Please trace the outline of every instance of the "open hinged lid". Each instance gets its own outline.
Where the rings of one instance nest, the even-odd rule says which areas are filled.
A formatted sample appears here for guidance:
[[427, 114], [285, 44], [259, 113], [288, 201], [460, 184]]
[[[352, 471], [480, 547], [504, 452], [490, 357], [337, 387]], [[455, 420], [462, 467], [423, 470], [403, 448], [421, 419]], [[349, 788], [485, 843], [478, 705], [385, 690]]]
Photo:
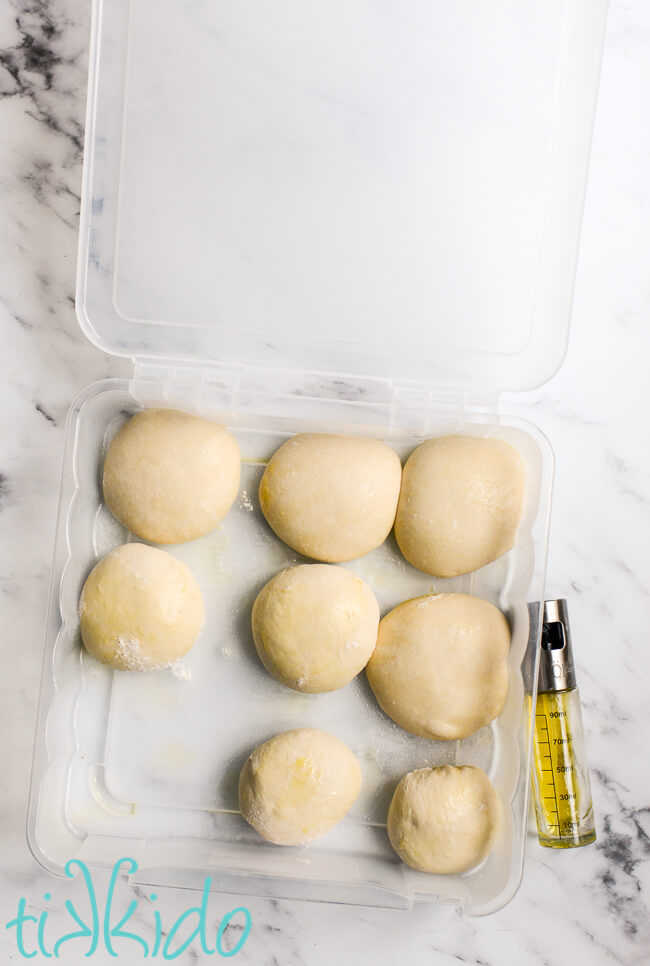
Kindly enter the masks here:
[[85, 332], [102, 350], [127, 356], [302, 368], [495, 390], [530, 388], [548, 379], [561, 363], [566, 341], [607, 0], [496, 0], [490, 4], [476, 0], [274, 0], [96, 0], [83, 200], [77, 307]]

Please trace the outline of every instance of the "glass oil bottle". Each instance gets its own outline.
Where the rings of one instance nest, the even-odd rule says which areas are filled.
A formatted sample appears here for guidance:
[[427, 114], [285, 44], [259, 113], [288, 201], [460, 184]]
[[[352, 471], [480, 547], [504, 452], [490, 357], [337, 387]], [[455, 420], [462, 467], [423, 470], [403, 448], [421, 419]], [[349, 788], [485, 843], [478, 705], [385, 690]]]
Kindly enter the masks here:
[[[590, 781], [585, 749], [580, 698], [577, 687], [566, 599], [545, 601], [543, 607], [538, 686], [534, 719], [532, 786], [539, 841], [544, 846], [552, 848], [570, 848], [588, 844], [596, 840]], [[532, 624], [537, 641], [537, 625], [533, 619]], [[531, 618], [534, 614], [533, 608], [540, 605], [531, 605]]]

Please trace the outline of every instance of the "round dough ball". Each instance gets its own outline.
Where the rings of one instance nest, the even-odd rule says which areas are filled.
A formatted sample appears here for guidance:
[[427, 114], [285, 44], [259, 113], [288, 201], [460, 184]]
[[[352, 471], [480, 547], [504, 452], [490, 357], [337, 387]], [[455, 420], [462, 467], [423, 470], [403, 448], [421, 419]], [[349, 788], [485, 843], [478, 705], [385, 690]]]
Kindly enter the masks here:
[[123, 425], [110, 444], [104, 464], [103, 489], [106, 504], [114, 516], [138, 537], [162, 544], [177, 544], [200, 537], [216, 527], [226, 514], [236, 497], [240, 479], [240, 455], [237, 442], [224, 427], [187, 413], [165, 409], [148, 409], [135, 414]]
[[280, 539], [302, 555], [327, 562], [347, 561], [364, 555], [379, 546], [388, 536], [394, 521], [401, 480], [401, 464], [397, 455], [386, 445], [374, 439], [322, 434], [299, 434], [286, 441], [271, 458], [260, 483], [259, 500], [266, 520]]
[[453, 740], [465, 738], [497, 717], [503, 708], [508, 688], [507, 658], [510, 640], [508, 623], [502, 613], [491, 604], [479, 598], [463, 594], [441, 594], [419, 597], [400, 604], [386, 615], [380, 623], [377, 643], [366, 669], [370, 685], [381, 708], [405, 730], [418, 736], [440, 740]]
[[378, 604], [370, 588], [357, 576], [344, 568], [325, 564], [300, 565], [283, 571], [268, 582], [257, 597], [252, 612], [253, 635], [258, 654], [265, 668], [274, 678], [296, 690], [313, 693], [332, 691], [344, 686], [364, 668], [376, 644], [380, 613]]
[[439, 577], [453, 577], [476, 570], [495, 560], [513, 547], [523, 505], [524, 481], [523, 461], [516, 449], [501, 440], [467, 436], [444, 436], [423, 442], [410, 456], [404, 467], [401, 491], [395, 523], [395, 536], [405, 558], [418, 569]]
[[486, 774], [476, 766], [446, 766], [421, 769], [409, 773], [402, 778], [394, 794], [388, 813], [388, 834], [393, 848], [407, 865], [419, 871], [438, 874], [461, 873], [473, 868], [485, 859], [493, 847], [499, 827], [501, 810], [498, 797]]
[[204, 620], [204, 605], [198, 584], [187, 566], [167, 552], [137, 543], [121, 545], [103, 557], [92, 570], [83, 587], [79, 608], [82, 640], [88, 651], [99, 661], [119, 670], [147, 671], [167, 667], [189, 651], [199, 634]]
[[361, 771], [357, 759], [346, 745], [328, 733], [314, 729], [304, 728], [281, 733], [256, 748], [246, 761], [239, 779], [239, 805], [242, 816], [268, 841], [282, 845], [299, 845], [321, 837], [342, 820], [357, 797], [361, 787]]

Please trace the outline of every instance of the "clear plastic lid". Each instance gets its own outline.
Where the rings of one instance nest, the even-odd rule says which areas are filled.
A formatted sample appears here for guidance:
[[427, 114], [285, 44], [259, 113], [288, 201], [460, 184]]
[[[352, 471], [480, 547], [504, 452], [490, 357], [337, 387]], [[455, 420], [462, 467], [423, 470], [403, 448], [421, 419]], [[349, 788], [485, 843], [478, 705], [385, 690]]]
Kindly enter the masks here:
[[96, 9], [86, 152], [77, 305], [84, 332], [105, 351], [129, 356], [294, 367], [503, 390], [532, 388], [555, 373], [565, 350], [607, 0], [547, 0], [541, 5], [512, 0], [415, 0], [407, 4], [393, 0], [192, 0], [113, 0]]

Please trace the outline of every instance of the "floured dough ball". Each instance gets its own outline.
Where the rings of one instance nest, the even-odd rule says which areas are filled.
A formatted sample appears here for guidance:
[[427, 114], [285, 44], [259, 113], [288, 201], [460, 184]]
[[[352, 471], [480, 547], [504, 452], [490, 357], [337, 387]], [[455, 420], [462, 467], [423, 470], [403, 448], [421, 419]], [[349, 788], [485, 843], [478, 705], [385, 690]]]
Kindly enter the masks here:
[[423, 872], [442, 874], [461, 873], [470, 870], [484, 860], [493, 848], [500, 822], [500, 803], [493, 786], [483, 771], [476, 766], [445, 766], [421, 769], [409, 773], [402, 778], [394, 794], [388, 813], [388, 832], [391, 844], [402, 860], [410, 867]]
[[239, 779], [239, 805], [242, 816], [268, 841], [282, 845], [299, 845], [321, 837], [342, 820], [358, 796], [361, 786], [361, 771], [356, 757], [344, 743], [326, 732], [306, 728], [281, 733], [256, 748], [246, 761]]
[[325, 564], [295, 566], [278, 574], [267, 583], [256, 599], [252, 614], [252, 628], [256, 648], [263, 665], [274, 678], [296, 690], [314, 693], [335, 690], [344, 686], [364, 668], [375, 646], [379, 621], [379, 606], [370, 588], [357, 576], [344, 568]]
[[327, 562], [341, 562], [359, 557], [378, 547], [388, 536], [394, 521], [401, 480], [401, 464], [397, 455], [386, 445], [374, 439], [322, 434], [299, 434], [286, 441], [272, 457], [261, 480], [259, 495], [262, 512], [277, 536], [302, 555]]
[[439, 740], [463, 739], [489, 723], [500, 714], [505, 701], [508, 685], [507, 658], [510, 641], [508, 622], [497, 608], [482, 599], [463, 594], [441, 594], [419, 597], [398, 605], [381, 620], [377, 643], [366, 669], [368, 680], [381, 708], [406, 731], [419, 736]]
[[175, 544], [195, 539], [214, 529], [227, 513], [238, 492], [240, 477], [240, 455], [237, 442], [224, 427], [187, 413], [165, 409], [146, 409], [134, 415], [122, 426], [109, 446], [104, 465], [103, 488], [106, 504], [115, 517], [137, 536], [160, 544]]
[[89, 653], [99, 661], [119, 670], [145, 671], [168, 667], [189, 651], [199, 634], [204, 620], [204, 605], [198, 584], [187, 566], [167, 552], [137, 543], [121, 545], [101, 559], [91, 572], [84, 585], [79, 606], [82, 640]]
[[405, 558], [415, 567], [438, 577], [451, 577], [475, 571], [495, 560], [513, 547], [523, 505], [524, 483], [523, 461], [516, 449], [501, 440], [466, 436], [443, 436], [422, 443], [408, 459], [404, 467], [401, 491], [395, 523], [395, 536]]

